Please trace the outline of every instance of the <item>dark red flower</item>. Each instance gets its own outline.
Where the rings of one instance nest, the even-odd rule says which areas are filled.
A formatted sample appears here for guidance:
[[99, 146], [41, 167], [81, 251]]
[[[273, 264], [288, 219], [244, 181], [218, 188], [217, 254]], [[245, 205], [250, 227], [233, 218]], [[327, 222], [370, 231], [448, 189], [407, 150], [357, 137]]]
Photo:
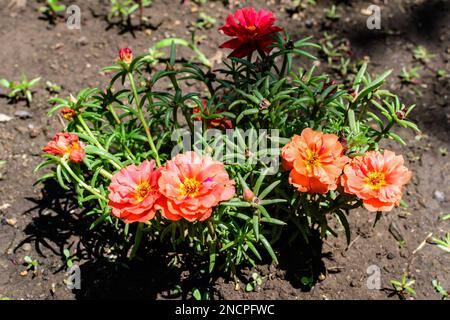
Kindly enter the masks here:
[[[230, 118], [224, 117], [217, 117], [207, 120], [206, 119], [208, 129], [216, 128], [224, 130], [228, 129], [232, 129], [234, 127], [233, 123]], [[204, 113], [206, 116], [210, 115], [210, 110], [208, 109], [207, 102], [204, 98], [202, 102], [204, 109]], [[200, 107], [196, 107], [192, 110], [193, 114], [201, 113], [201, 109]], [[202, 117], [200, 116], [194, 116], [193, 119], [195, 121], [203, 121]], [[223, 109], [219, 109], [214, 112], [215, 113], [220, 113], [224, 111]]]
[[227, 36], [233, 37], [234, 38], [220, 45], [220, 48], [226, 48], [233, 49], [233, 52], [229, 56], [241, 58], [249, 55], [258, 50], [268, 53], [272, 50], [269, 46], [275, 42], [272, 34], [282, 31], [282, 27], [272, 25], [278, 20], [272, 12], [261, 9], [258, 13], [253, 7], [237, 9], [234, 15], [230, 13], [226, 20], [226, 24], [218, 29]]

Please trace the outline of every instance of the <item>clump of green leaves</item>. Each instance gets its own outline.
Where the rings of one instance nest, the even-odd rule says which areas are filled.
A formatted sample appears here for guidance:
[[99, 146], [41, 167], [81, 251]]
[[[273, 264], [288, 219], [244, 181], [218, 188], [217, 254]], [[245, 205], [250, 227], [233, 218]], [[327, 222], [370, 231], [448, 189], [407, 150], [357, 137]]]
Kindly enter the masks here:
[[152, 0], [110, 0], [110, 11], [107, 17], [110, 22], [115, 18], [119, 18], [119, 22], [122, 23], [126, 22], [129, 25], [131, 25], [131, 15], [138, 10], [140, 11], [140, 23], [142, 24], [144, 19], [143, 14], [143, 8], [151, 5]]
[[433, 279], [432, 282], [433, 287], [436, 291], [436, 292], [440, 294], [442, 298], [442, 300], [449, 300], [450, 298], [450, 293], [444, 289], [443, 288], [440, 283], [437, 279]]
[[27, 104], [31, 104], [32, 100], [32, 96], [33, 94], [31, 89], [39, 82], [41, 78], [39, 77], [29, 81], [25, 75], [22, 75], [22, 78], [20, 82], [10, 81], [6, 79], [0, 79], [0, 85], [1, 85], [9, 89], [8, 97], [15, 102], [24, 98], [27, 102]]
[[259, 273], [253, 272], [251, 276], [251, 278], [250, 282], [247, 283], [245, 287], [245, 291], [249, 292], [254, 291], [259, 287], [261, 287], [266, 277], [261, 277], [261, 275]]
[[405, 67], [402, 68], [402, 72], [399, 76], [403, 84], [412, 85], [418, 85], [420, 82], [420, 77], [421, 77], [419, 72], [422, 68], [417, 66], [418, 67], [413, 67], [408, 69]]
[[396, 279], [391, 280], [390, 282], [395, 292], [400, 298], [404, 299], [409, 296], [413, 296], [417, 295], [413, 287], [415, 282], [415, 281], [409, 278], [407, 272], [406, 272], [402, 275], [401, 279], [396, 280]]
[[35, 273], [37, 270], [38, 265], [39, 267], [39, 261], [30, 257], [31, 256], [25, 256], [23, 259], [23, 260], [26, 265], [26, 270], [31, 270]]
[[340, 19], [340, 15], [337, 13], [337, 9], [336, 5], [333, 4], [332, 6], [327, 9], [326, 10], [326, 18], [333, 21], [336, 21]]
[[57, 84], [50, 81], [46, 81], [46, 88], [50, 93], [55, 94], [60, 93], [61, 89], [62, 90], [61, 86]]
[[432, 238], [433, 243], [435, 244], [441, 249], [446, 252], [450, 253], [450, 232], [449, 232], [442, 238]]
[[418, 46], [413, 49], [413, 55], [415, 59], [425, 64], [429, 63], [435, 56], [434, 54], [429, 53], [428, 49], [426, 47], [422, 46]]

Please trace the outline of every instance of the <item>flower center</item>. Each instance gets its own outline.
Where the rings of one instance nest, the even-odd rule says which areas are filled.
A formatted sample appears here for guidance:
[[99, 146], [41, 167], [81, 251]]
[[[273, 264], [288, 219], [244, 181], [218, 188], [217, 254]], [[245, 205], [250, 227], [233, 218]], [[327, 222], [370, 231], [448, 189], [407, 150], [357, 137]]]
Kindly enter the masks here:
[[307, 156], [305, 160], [305, 164], [308, 171], [315, 167], [320, 166], [320, 159], [317, 153], [311, 150], [308, 150], [307, 152]]
[[253, 32], [254, 31], [256, 30], [256, 26], [252, 25], [251, 26], [247, 26], [246, 29]]
[[380, 172], [370, 172], [364, 180], [367, 185], [372, 189], [374, 190], [378, 190], [385, 185], [386, 185], [386, 182], [384, 173]]
[[151, 193], [153, 189], [152, 188], [150, 184], [146, 181], [142, 182], [137, 186], [137, 187], [135, 191], [135, 199], [141, 202], [147, 197], [149, 193]]
[[200, 190], [201, 183], [197, 180], [193, 178], [187, 178], [181, 183], [180, 187], [180, 191], [182, 196], [190, 197], [194, 197], [197, 196]]

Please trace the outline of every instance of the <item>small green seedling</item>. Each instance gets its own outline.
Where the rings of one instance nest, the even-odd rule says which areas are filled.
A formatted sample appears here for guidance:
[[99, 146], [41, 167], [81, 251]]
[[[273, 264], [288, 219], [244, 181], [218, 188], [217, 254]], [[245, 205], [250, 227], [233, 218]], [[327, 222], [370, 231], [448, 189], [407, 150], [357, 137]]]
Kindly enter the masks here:
[[54, 94], [58, 93], [62, 90], [61, 86], [58, 85], [49, 81], [46, 81], [46, 88], [49, 92]]
[[450, 220], [450, 214], [449, 214], [442, 216], [441, 219], [443, 221]]
[[115, 18], [119, 18], [122, 23], [126, 21], [130, 24], [131, 15], [139, 9], [140, 11], [140, 21], [142, 25], [143, 19], [143, 8], [148, 6], [151, 4], [151, 0], [141, 0], [137, 1], [133, 0], [111, 0], [111, 5], [110, 12], [108, 15], [108, 22]]
[[439, 79], [447, 77], [447, 71], [444, 69], [438, 69], [436, 73], [437, 78], [439, 78]]
[[31, 88], [39, 82], [41, 78], [39, 77], [32, 80], [28, 81], [27, 77], [23, 75], [21, 82], [17, 83], [18, 82], [9, 81], [5, 79], [0, 79], [0, 85], [4, 86], [10, 90], [9, 94], [6, 96], [12, 100], [17, 101], [21, 99], [26, 99], [28, 105], [32, 102], [32, 93]]
[[261, 277], [258, 273], [254, 272], [253, 274], [252, 272], [252, 278], [250, 282], [246, 285], [245, 289], [247, 292], [251, 292], [256, 290], [256, 288], [261, 286], [265, 278], [266, 277]]
[[38, 260], [34, 259], [33, 260], [30, 256], [26, 256], [23, 258], [25, 265], [26, 263], [26, 269], [27, 271], [31, 270], [35, 273], [37, 270], [37, 266], [38, 268], [39, 264]]
[[199, 29], [209, 29], [213, 27], [216, 23], [216, 19], [208, 15], [204, 12], [200, 12], [199, 14], [199, 18], [197, 20], [194, 24], [195, 27]]
[[418, 85], [420, 82], [419, 80], [420, 76], [419, 71], [422, 68], [418, 67], [414, 67], [409, 69], [404, 68], [403, 66], [401, 74], [399, 76], [401, 80], [401, 82], [408, 85], [410, 84], [414, 85]]
[[337, 9], [335, 5], [332, 5], [331, 7], [326, 10], [326, 18], [330, 20], [335, 21], [340, 19], [340, 15], [337, 13]]
[[433, 282], [432, 283], [433, 287], [436, 291], [437, 292], [442, 296], [442, 300], [449, 300], [450, 296], [450, 294], [448, 291], [444, 290], [439, 281], [435, 279], [431, 281]]
[[60, 14], [66, 10], [66, 6], [62, 4], [59, 3], [59, 0], [46, 0], [46, 5], [39, 8], [39, 11], [46, 16], [49, 21], [53, 23], [55, 22], [59, 14]]
[[63, 250], [63, 254], [65, 259], [65, 262], [68, 268], [72, 267], [73, 263], [73, 259], [76, 257], [74, 253], [74, 255], [71, 255], [70, 251], [67, 248]]
[[194, 298], [194, 299], [198, 301], [203, 300], [210, 300], [210, 297], [208, 292], [206, 291], [202, 294], [198, 288], [193, 288], [192, 291], [192, 295]]
[[450, 232], [448, 232], [445, 236], [444, 238], [440, 239], [436, 238], [432, 238], [432, 241], [441, 249], [445, 251], [450, 253]]
[[398, 280], [394, 279], [390, 281], [394, 289], [394, 291], [400, 298], [404, 299], [409, 295], [415, 296], [416, 294], [415, 290], [413, 288], [415, 281], [411, 279], [410, 280], [406, 271], [402, 276], [402, 278]]
[[417, 47], [413, 49], [413, 55], [416, 60], [420, 61], [425, 64], [430, 62], [433, 57], [434, 59], [435, 55], [434, 54], [430, 54], [428, 50], [423, 46], [417, 46]]

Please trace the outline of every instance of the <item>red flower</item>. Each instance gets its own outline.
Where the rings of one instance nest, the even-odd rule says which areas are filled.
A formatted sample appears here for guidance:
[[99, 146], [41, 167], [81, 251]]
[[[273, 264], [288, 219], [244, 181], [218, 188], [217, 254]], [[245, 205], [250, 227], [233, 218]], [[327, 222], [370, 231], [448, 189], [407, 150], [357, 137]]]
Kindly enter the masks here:
[[218, 29], [226, 35], [234, 38], [220, 45], [220, 48], [227, 48], [235, 50], [229, 56], [241, 58], [250, 55], [257, 49], [269, 54], [272, 48], [268, 47], [275, 42], [272, 35], [283, 30], [283, 28], [278, 26], [273, 25], [277, 19], [271, 11], [266, 11], [262, 8], [258, 13], [253, 7], [237, 9], [234, 15], [230, 13], [224, 26], [223, 26]]
[[65, 132], [63, 133], [57, 133], [49, 143], [43, 149], [44, 152], [58, 156], [62, 157], [68, 155], [71, 162], [77, 163], [81, 162], [85, 156], [84, 145], [76, 134], [72, 134]]
[[125, 48], [121, 48], [119, 51], [119, 60], [128, 64], [130, 64], [133, 59], [133, 53], [131, 49], [127, 47]]

